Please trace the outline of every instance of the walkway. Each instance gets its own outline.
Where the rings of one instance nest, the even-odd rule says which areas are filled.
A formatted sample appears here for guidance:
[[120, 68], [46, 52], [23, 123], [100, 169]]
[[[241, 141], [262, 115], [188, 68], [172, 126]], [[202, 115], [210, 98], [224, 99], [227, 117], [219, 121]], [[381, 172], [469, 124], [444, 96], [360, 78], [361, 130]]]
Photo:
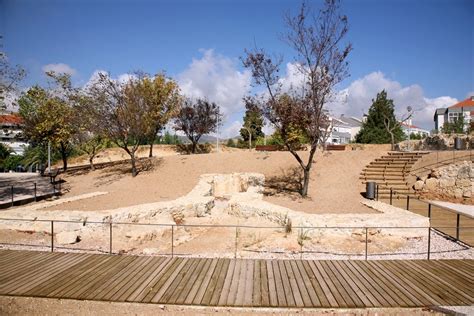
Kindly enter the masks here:
[[0, 250], [0, 295], [24, 296], [108, 301], [215, 306], [241, 306], [358, 308], [373, 307], [415, 307], [439, 305], [474, 305], [474, 260], [420, 261], [333, 261], [275, 260], [214, 259], [170, 257], [125, 256], [70, 253], [53, 253], [26, 251]]

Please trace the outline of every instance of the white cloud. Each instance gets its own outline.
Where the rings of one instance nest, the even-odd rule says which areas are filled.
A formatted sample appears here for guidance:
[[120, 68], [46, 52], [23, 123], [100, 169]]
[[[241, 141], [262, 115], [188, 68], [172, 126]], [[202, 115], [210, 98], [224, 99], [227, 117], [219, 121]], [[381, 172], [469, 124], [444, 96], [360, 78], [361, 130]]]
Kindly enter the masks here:
[[52, 71], [58, 73], [64, 73], [68, 74], [72, 76], [76, 74], [77, 72], [75, 69], [66, 64], [62, 63], [59, 63], [55, 64], [48, 64], [43, 66], [42, 69], [44, 72], [48, 72]]
[[240, 130], [242, 127], [244, 122], [237, 120], [228, 125], [227, 127], [223, 128], [222, 132], [220, 133], [220, 137], [224, 139], [227, 138], [232, 138], [240, 135]]
[[356, 80], [349, 85], [349, 87], [339, 92], [339, 100], [330, 105], [330, 109], [333, 114], [342, 114], [360, 117], [367, 112], [378, 92], [384, 89], [387, 91], [388, 97], [394, 100], [396, 114], [399, 116], [406, 113], [407, 106], [411, 106], [415, 111], [413, 119], [413, 123], [429, 130], [434, 127], [433, 118], [436, 108], [449, 106], [458, 102], [457, 99], [447, 96], [442, 96], [433, 98], [429, 98], [425, 96], [422, 88], [418, 85], [402, 86], [399, 82], [389, 79], [381, 72], [373, 72], [361, 78]]
[[199, 59], [194, 59], [185, 71], [178, 75], [177, 79], [181, 88], [183, 93], [189, 97], [196, 98], [207, 98], [209, 101], [214, 102], [220, 106], [224, 114], [229, 114], [243, 109], [243, 103], [242, 99], [250, 89], [251, 75], [249, 71], [239, 71], [236, 66], [236, 61], [227, 57], [217, 54], [212, 50], [202, 50], [203, 56]]

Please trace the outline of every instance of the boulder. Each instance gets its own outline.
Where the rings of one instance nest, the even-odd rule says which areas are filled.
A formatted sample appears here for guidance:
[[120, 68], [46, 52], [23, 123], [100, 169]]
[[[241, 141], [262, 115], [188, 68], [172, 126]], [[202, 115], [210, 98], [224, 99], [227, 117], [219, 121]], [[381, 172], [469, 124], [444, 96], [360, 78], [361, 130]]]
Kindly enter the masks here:
[[424, 188], [429, 191], [435, 190], [438, 186], [439, 182], [436, 178], [428, 178], [425, 183]]
[[463, 197], [463, 190], [458, 188], [457, 187], [454, 191], [454, 197], [457, 199], [459, 199]]
[[420, 180], [419, 180], [415, 182], [414, 186], [414, 190], [419, 191], [423, 189], [424, 185], [424, 181]]
[[463, 193], [463, 197], [466, 198], [470, 198], [472, 195], [472, 190], [470, 187], [469, 189], [464, 191]]
[[441, 180], [440, 178], [439, 184], [440, 188], [447, 188], [452, 187], [456, 185], [456, 180], [452, 178], [442, 178]]
[[470, 173], [471, 169], [469, 165], [464, 165], [459, 168], [457, 176], [458, 179], [469, 179], [470, 177]]
[[56, 243], [61, 245], [72, 244], [73, 244], [80, 241], [80, 237], [76, 231], [64, 231], [57, 234], [56, 235]]

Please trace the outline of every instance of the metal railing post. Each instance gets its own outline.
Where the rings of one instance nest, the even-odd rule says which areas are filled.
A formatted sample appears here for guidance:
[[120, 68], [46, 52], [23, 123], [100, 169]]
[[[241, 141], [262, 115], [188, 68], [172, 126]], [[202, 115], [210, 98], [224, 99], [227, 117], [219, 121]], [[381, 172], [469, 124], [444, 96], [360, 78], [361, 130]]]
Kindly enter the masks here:
[[172, 225], [171, 238], [171, 256], [174, 257], [174, 225]]
[[34, 186], [34, 201], [37, 202], [37, 184], [35, 181]]
[[390, 205], [392, 205], [393, 190], [394, 189], [390, 188]]
[[379, 198], [379, 184], [376, 184], [376, 199], [378, 202]]
[[238, 240], [238, 228], [236, 225], [235, 230], [235, 242], [234, 257], [235, 259], [237, 256]]
[[428, 216], [431, 221], [431, 203], [428, 203]]
[[52, 219], [51, 224], [51, 252], [54, 252], [54, 222]]
[[14, 188], [15, 187], [11, 186], [11, 206], [15, 205], [14, 204]]
[[427, 260], [430, 260], [430, 253], [431, 237], [431, 227], [428, 227], [428, 243], [427, 256]]
[[109, 254], [112, 254], [113, 248], [113, 234], [112, 221], [110, 221], [109, 224]]
[[460, 215], [461, 214], [457, 213], [456, 224], [456, 239], [459, 240], [460, 224]]
[[411, 196], [407, 195], [406, 208], [408, 211], [409, 209], [409, 205], [410, 197]]
[[368, 256], [368, 229], [366, 226], [365, 231], [365, 259], [367, 262]]

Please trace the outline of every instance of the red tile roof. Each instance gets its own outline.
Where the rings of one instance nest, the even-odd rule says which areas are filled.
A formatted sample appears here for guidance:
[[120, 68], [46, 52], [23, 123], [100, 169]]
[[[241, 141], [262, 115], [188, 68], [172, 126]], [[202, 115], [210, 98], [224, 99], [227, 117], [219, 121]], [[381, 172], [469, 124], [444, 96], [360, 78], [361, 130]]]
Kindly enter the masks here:
[[450, 108], [470, 107], [474, 107], [474, 96], [472, 96], [460, 102], [449, 107]]
[[422, 129], [419, 127], [414, 125], [410, 125], [406, 123], [401, 123], [401, 125], [407, 127], [407, 128], [411, 128]]
[[22, 124], [23, 122], [22, 118], [16, 115], [12, 115], [0, 115], [0, 124]]

